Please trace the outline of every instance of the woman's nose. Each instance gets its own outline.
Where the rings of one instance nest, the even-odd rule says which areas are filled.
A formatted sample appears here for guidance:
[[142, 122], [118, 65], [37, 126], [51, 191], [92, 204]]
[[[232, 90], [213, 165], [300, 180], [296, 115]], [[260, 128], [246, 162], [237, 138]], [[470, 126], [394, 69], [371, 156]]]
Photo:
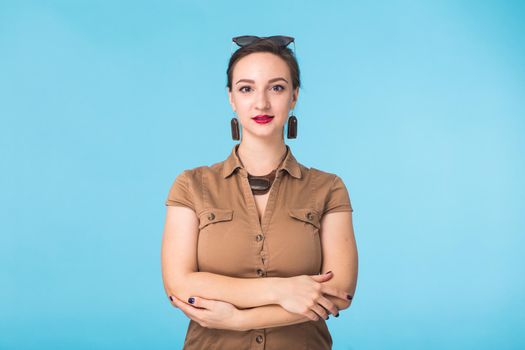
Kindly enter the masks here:
[[268, 97], [265, 90], [262, 91], [258, 92], [256, 99], [256, 107], [263, 110], [268, 108], [268, 101], [269, 103]]

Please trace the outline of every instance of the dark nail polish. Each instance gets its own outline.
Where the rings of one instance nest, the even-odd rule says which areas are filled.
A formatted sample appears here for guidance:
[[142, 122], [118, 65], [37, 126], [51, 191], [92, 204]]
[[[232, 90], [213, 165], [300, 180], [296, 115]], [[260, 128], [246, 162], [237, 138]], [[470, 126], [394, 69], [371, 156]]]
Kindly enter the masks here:
[[339, 317], [339, 313], [335, 315], [335, 317]]
[[327, 316], [326, 320], [330, 319], [329, 318], [329, 316]]
[[192, 297], [191, 296], [188, 300], [189, 303], [192, 304], [194, 303], [195, 299]]
[[353, 297], [351, 295], [347, 295], [347, 299], [350, 300], [352, 300]]
[[172, 296], [169, 296], [169, 298], [173, 303], [173, 299]]

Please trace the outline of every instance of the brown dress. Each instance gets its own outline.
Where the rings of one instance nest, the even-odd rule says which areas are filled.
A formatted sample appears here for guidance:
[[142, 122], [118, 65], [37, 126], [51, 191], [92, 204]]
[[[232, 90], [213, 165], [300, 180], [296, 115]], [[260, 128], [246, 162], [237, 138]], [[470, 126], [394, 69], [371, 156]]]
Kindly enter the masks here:
[[[247, 177], [247, 173], [236, 153], [237, 143], [227, 159], [209, 166], [203, 166], [185, 170], [178, 175], [169, 191], [165, 205], [184, 206], [194, 209], [199, 219], [199, 232], [197, 252], [198, 270], [241, 278], [288, 277], [300, 275], [312, 275], [321, 273], [322, 260], [320, 234], [320, 223], [322, 216], [329, 212], [344, 211], [353, 211], [346, 186], [337, 175], [312, 168], [308, 168], [297, 162], [287, 144], [287, 156], [279, 167], [270, 190], [264, 215], [260, 221], [255, 201]], [[309, 321], [292, 325], [242, 331], [212, 329], [200, 326], [197, 322], [190, 320], [184, 343], [184, 350], [233, 349], [237, 350], [260, 349], [272, 350], [291, 349], [332, 349], [332, 339], [324, 318], [317, 321]]]

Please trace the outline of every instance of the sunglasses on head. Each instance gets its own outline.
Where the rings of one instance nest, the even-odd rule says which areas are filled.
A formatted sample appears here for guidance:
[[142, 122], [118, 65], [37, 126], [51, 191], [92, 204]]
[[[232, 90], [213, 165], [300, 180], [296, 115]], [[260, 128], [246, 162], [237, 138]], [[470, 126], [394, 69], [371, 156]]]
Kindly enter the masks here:
[[232, 41], [236, 43], [238, 46], [243, 47], [251, 44], [257, 41], [262, 40], [268, 40], [280, 46], [284, 47], [288, 46], [292, 42], [294, 42], [294, 38], [289, 36], [281, 36], [281, 35], [265, 37], [251, 36], [246, 35], [244, 36], [239, 36], [232, 38]]

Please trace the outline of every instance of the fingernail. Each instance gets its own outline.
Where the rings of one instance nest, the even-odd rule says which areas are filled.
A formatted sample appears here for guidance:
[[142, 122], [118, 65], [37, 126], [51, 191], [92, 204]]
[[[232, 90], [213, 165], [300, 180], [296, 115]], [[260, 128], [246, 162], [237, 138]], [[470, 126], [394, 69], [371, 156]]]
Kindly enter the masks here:
[[192, 297], [191, 296], [188, 300], [189, 303], [192, 304], [194, 303], [195, 299]]
[[328, 272], [325, 273], [327, 274], [332, 273], [332, 271], [328, 271]]
[[169, 296], [169, 298], [173, 303], [173, 299], [172, 296]]
[[327, 316], [326, 320], [330, 319], [329, 318], [329, 316]]
[[338, 312], [335, 316], [335, 317], [339, 317], [339, 313]]
[[350, 300], [352, 300], [353, 297], [351, 295], [347, 295], [347, 299]]

